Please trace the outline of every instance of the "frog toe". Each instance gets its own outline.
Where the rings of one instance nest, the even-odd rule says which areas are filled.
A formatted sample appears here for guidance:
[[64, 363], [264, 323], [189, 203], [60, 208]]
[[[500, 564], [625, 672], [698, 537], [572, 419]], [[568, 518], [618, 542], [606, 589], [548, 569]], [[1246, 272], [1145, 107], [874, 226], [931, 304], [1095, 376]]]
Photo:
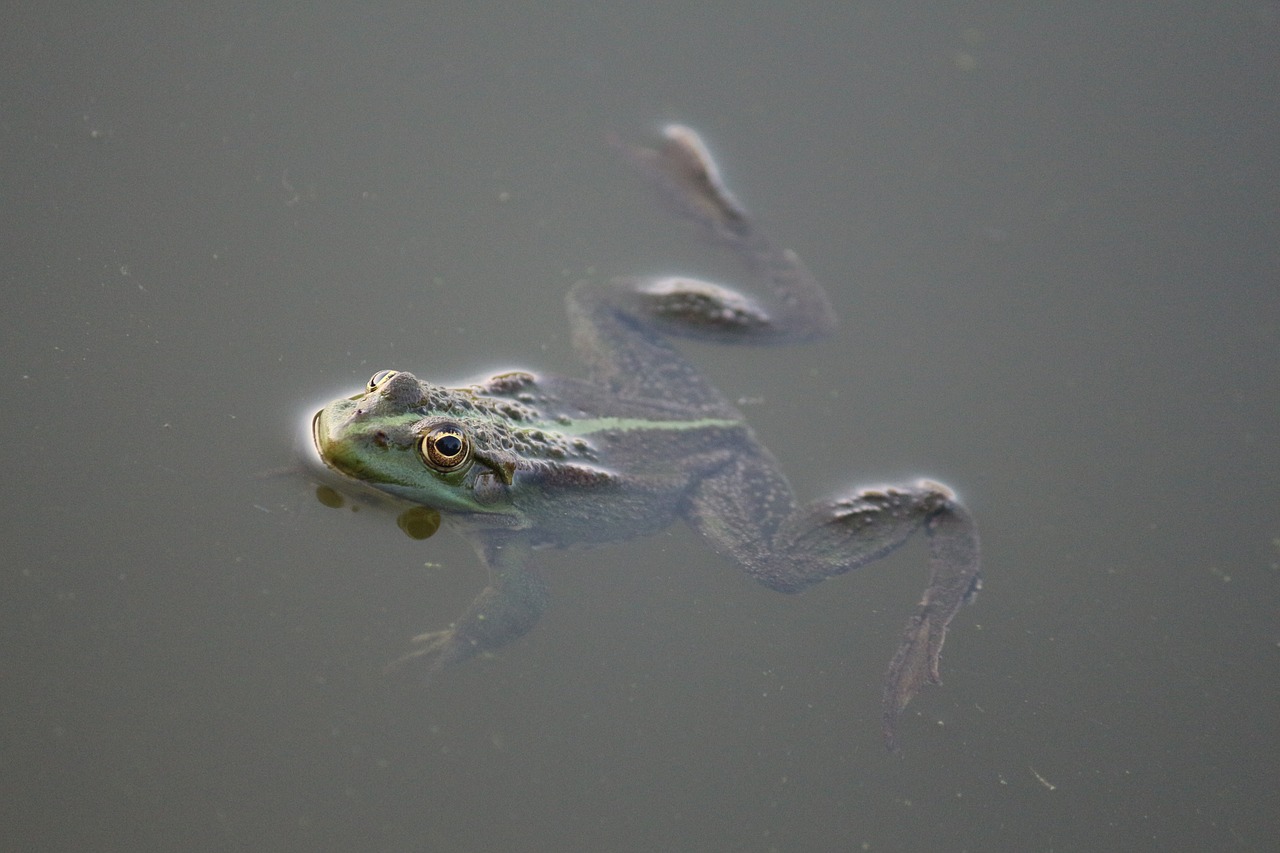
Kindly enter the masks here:
[[413, 637], [411, 641], [414, 647], [385, 666], [383, 671], [389, 673], [400, 669], [411, 662], [420, 661], [430, 675], [437, 672], [449, 664], [463, 657], [458, 651], [458, 642], [455, 629], [451, 627], [446, 629], [427, 632]]

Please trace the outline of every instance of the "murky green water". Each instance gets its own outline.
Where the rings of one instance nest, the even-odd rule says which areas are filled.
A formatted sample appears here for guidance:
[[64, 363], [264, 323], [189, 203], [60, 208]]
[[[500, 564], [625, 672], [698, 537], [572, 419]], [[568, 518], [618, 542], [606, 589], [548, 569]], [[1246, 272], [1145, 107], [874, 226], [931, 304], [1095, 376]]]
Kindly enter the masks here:
[[[1, 826], [13, 849], [182, 850], [881, 850], [1266, 849], [1280, 830], [1276, 726], [1280, 583], [1280, 312], [1274, 52], [1280, 17], [1273, 3], [1004, 13], [977, 3], [920, 11], [815, 5], [711, 8], [557, 5], [521, 12], [383, 11], [321, 3], [296, 12], [6, 11], [3, 34], [5, 285], [1, 292], [5, 465]], [[556, 598], [528, 639], [431, 683], [381, 673], [414, 633], [451, 620], [485, 581], [468, 544], [448, 533], [413, 542], [377, 509], [329, 509], [289, 466], [309, 411], [387, 366], [448, 379], [511, 366], [572, 371], [561, 294], [580, 276], [680, 272], [727, 278], [737, 269], [667, 219], [603, 144], [609, 131], [639, 139], [669, 119], [694, 124], [714, 146], [734, 189], [826, 283], [846, 322], [835, 339], [805, 349], [692, 349], [747, 412], [805, 497], [927, 474], [958, 487], [984, 530], [987, 589], [953, 624], [943, 676], [907, 710], [902, 757], [885, 754], [878, 732], [878, 683], [926, 572], [922, 546], [791, 599], [753, 585], [683, 531], [605, 549], [542, 554]]]

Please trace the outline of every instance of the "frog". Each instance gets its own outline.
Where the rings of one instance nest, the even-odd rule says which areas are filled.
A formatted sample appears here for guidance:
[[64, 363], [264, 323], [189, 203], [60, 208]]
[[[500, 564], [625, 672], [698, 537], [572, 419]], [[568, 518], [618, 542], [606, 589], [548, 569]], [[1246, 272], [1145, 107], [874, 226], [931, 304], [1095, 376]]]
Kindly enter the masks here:
[[585, 377], [546, 375], [518, 368], [465, 384], [438, 384], [402, 370], [379, 369], [357, 393], [331, 402], [313, 416], [312, 437], [319, 459], [340, 476], [437, 515], [471, 541], [488, 571], [488, 583], [454, 623], [416, 636], [396, 666], [415, 661], [428, 675], [507, 645], [528, 633], [549, 605], [549, 587], [534, 555], [545, 549], [597, 545], [652, 534], [682, 520], [716, 553], [771, 590], [793, 594], [881, 559], [922, 530], [930, 552], [929, 583], [906, 623], [883, 682], [880, 733], [889, 750], [898, 750], [898, 728], [906, 706], [925, 684], [940, 684], [940, 655], [950, 622], [982, 586], [977, 523], [950, 487], [930, 479], [860, 489], [802, 504], [772, 453], [762, 444], [739, 409], [676, 347], [679, 338], [746, 345], [800, 344], [831, 335], [839, 322], [829, 296], [795, 251], [780, 247], [729, 190], [702, 137], [686, 125], [670, 124], [652, 145], [609, 140], [679, 216], [694, 225], [710, 243], [730, 251], [769, 295], [763, 299], [723, 284], [685, 275], [581, 280], [568, 289], [566, 304], [573, 350], [585, 369]]

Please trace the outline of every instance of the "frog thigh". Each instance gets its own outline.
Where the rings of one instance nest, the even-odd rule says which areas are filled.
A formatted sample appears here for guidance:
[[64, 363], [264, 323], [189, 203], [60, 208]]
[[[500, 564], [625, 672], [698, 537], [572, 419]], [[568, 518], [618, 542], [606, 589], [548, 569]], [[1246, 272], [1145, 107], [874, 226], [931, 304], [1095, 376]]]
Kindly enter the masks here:
[[662, 312], [651, 301], [647, 304], [637, 295], [640, 279], [615, 279], [608, 282], [579, 281], [568, 293], [566, 302], [575, 353], [587, 368], [591, 381], [607, 388], [618, 397], [631, 400], [656, 399], [710, 416], [736, 417], [736, 412], [719, 391], [664, 336], [654, 311]]

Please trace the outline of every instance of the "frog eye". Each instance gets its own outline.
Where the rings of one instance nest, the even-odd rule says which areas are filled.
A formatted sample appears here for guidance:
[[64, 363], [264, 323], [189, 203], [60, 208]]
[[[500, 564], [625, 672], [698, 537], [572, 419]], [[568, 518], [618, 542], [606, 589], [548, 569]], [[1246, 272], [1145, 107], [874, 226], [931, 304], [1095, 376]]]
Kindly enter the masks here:
[[422, 436], [419, 446], [420, 454], [429, 467], [442, 474], [454, 473], [468, 465], [472, 458], [472, 447], [469, 438], [460, 426], [450, 423], [444, 423], [432, 428]]
[[367, 392], [371, 392], [375, 391], [387, 383], [393, 377], [399, 373], [395, 370], [380, 370], [374, 374], [368, 381], [366, 385]]

